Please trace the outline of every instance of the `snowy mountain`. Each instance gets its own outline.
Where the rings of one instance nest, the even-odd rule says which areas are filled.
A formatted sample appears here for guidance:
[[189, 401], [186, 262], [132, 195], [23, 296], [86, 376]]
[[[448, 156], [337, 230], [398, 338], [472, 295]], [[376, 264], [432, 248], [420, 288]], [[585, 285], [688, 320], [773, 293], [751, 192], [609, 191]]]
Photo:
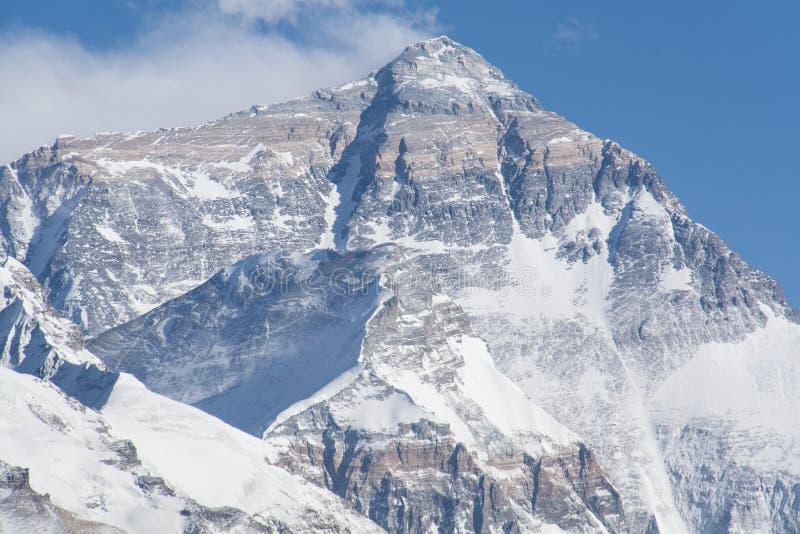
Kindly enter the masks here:
[[[471, 49], [443, 37], [414, 44], [366, 79], [265, 108], [258, 106], [200, 127], [78, 138], [63, 137], [0, 170], [0, 243], [8, 256], [0, 273], [4, 291], [0, 319], [4, 391], [12, 392], [0, 420], [16, 437], [0, 449], [0, 521], [41, 521], [59, 531], [147, 530], [149, 524], [193, 531], [315, 530], [417, 532], [795, 532], [800, 530], [800, 320], [773, 279], [747, 265], [714, 234], [692, 220], [649, 163], [611, 141], [598, 139], [542, 106]], [[55, 450], [75, 460], [52, 462]]]
[[[467, 318], [453, 301], [420, 278], [426, 275], [413, 253], [404, 258], [404, 249], [389, 245], [363, 252], [326, 252], [286, 259], [258, 256], [246, 259], [185, 296], [93, 340], [90, 347], [113, 368], [124, 369], [140, 377], [156, 391], [192, 404], [250, 433], [260, 436], [280, 450], [278, 464], [335, 492], [387, 529], [400, 530], [412, 525], [423, 530], [432, 523], [463, 530], [482, 524], [488, 529], [516, 523], [522, 530], [542, 528], [545, 523], [591, 530], [624, 524], [619, 495], [579, 438], [527, 398], [520, 389], [496, 369], [483, 341], [471, 335]], [[434, 480], [419, 480], [422, 473], [436, 472]], [[532, 510], [530, 503], [538, 500], [542, 510]], [[481, 502], [491, 494], [496, 503]]]
[[375, 526], [343, 506], [336, 498], [268, 463], [276, 451], [257, 438], [247, 435], [196, 409], [152, 393], [131, 375], [108, 372], [100, 361], [84, 348], [77, 326], [57, 314], [41, 299], [43, 292], [28, 270], [10, 257], [0, 271], [6, 302], [1, 312], [5, 343], [0, 374], [0, 428], [5, 439], [0, 440], [0, 532], [147, 532], [155, 530], [198, 532], [271, 532], [277, 529], [339, 531], [378, 531]]

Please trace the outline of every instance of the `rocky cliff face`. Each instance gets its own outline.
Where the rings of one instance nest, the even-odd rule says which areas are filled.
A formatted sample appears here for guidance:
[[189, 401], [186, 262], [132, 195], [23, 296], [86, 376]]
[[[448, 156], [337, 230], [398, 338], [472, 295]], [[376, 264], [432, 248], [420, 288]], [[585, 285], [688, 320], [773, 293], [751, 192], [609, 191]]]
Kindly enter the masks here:
[[258, 107], [197, 128], [62, 139], [0, 170], [0, 188], [8, 198], [0, 211], [3, 248], [43, 284], [50, 302], [94, 337], [87, 346], [114, 372], [130, 372], [155, 391], [204, 410], [266, 441], [269, 461], [333, 493], [375, 524], [393, 532], [546, 530], [636, 532], [795, 531], [798, 523], [797, 410], [800, 406], [800, 325], [774, 280], [743, 263], [715, 234], [693, 222], [650, 164], [611, 141], [599, 139], [544, 108], [473, 51], [444, 37], [412, 45], [367, 79], [270, 107]]
[[518, 457], [512, 455], [493, 461], [488, 472], [482, 469], [478, 460], [462, 445], [446, 435], [432, 439], [430, 426], [415, 425], [409, 428], [401, 428], [395, 436], [374, 436], [351, 429], [327, 428], [322, 435], [322, 446], [311, 442], [297, 443], [281, 452], [280, 464], [332, 491], [351, 503], [353, 507], [390, 532], [418, 532], [433, 524], [443, 531], [490, 531], [523, 532], [539, 530], [555, 524], [567, 531], [623, 531], [625, 523], [619, 496], [586, 448], [579, 446], [556, 455], [533, 458], [524, 454]]

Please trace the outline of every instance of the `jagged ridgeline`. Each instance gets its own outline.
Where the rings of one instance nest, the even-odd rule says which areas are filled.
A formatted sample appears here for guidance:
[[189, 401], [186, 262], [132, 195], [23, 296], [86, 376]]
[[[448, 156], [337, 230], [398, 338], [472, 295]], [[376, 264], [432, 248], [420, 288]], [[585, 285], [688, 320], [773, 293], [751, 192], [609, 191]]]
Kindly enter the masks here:
[[250, 109], [198, 127], [60, 139], [0, 169], [0, 245], [6, 257], [0, 275], [3, 292], [0, 424], [10, 439], [0, 440], [0, 530], [34, 520], [57, 531], [142, 531], [156, 527], [193, 532], [261, 531], [396, 532], [797, 532], [800, 528], [800, 325], [776, 281], [747, 265], [712, 232], [692, 220], [649, 163], [611, 141], [599, 139], [542, 106], [474, 51], [444, 37], [414, 44], [368, 78], [280, 104]]

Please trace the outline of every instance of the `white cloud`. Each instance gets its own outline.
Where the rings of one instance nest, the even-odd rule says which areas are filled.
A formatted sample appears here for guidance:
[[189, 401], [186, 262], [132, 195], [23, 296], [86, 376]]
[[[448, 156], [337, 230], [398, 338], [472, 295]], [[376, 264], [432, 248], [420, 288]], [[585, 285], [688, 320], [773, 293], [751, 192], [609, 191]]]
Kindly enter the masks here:
[[[112, 51], [89, 50], [71, 39], [29, 31], [0, 34], [0, 165], [38, 146], [51, 143], [57, 134], [90, 135], [99, 131], [125, 131], [198, 124], [256, 104], [265, 104], [309, 93], [314, 89], [360, 78], [396, 55], [406, 44], [429, 36], [434, 28], [419, 24], [419, 19], [387, 13], [355, 13], [345, 7], [321, 20], [319, 26], [304, 29], [315, 34], [314, 45], [301, 45], [275, 32], [261, 33], [214, 10], [165, 18], [140, 35], [135, 45]], [[281, 5], [296, 4], [285, 0], [252, 3]]]
[[286, 20], [294, 22], [300, 13], [323, 9], [348, 9], [365, 2], [363, 0], [218, 0], [218, 5], [221, 12], [230, 15], [240, 15], [249, 19], [260, 19], [270, 23]]
[[557, 44], [570, 47], [575, 47], [579, 45], [581, 41], [590, 40], [594, 40], [598, 38], [598, 34], [592, 25], [584, 22], [576, 17], [571, 17], [559, 24], [558, 28], [553, 37], [553, 41]]

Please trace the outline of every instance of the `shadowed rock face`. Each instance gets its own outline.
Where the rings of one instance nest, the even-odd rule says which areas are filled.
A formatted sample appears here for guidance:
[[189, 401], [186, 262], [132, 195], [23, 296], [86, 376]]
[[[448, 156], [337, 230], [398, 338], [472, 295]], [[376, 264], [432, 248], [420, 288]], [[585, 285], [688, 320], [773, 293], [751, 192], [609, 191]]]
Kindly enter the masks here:
[[[294, 403], [305, 399], [357, 364], [366, 321], [380, 304], [379, 273], [369, 265], [375, 261], [365, 254], [344, 256], [331, 252], [324, 252], [297, 263], [290, 258], [274, 256], [254, 256], [217, 275], [182, 299], [177, 299], [123, 326], [98, 336], [91, 344], [94, 353], [102, 353], [109, 368], [130, 372], [143, 380], [155, 391], [196, 406], [247, 432], [260, 436], [279, 413]], [[348, 292], [346, 279], [336, 281], [337, 273], [345, 273], [364, 285], [356, 293]]]
[[[391, 531], [520, 529], [557, 525], [567, 530], [651, 532], [797, 530], [796, 412], [800, 405], [800, 326], [776, 282], [746, 264], [713, 233], [692, 221], [650, 164], [611, 141], [599, 139], [543, 107], [473, 51], [443, 37], [413, 45], [367, 79], [282, 104], [255, 108], [197, 128], [62, 139], [0, 170], [0, 187], [9, 200], [0, 207], [0, 244], [41, 280], [52, 303], [94, 337], [88, 347], [115, 369], [133, 373], [154, 390], [201, 408], [272, 443], [282, 464], [338, 495]], [[325, 282], [309, 289], [310, 274]]]

